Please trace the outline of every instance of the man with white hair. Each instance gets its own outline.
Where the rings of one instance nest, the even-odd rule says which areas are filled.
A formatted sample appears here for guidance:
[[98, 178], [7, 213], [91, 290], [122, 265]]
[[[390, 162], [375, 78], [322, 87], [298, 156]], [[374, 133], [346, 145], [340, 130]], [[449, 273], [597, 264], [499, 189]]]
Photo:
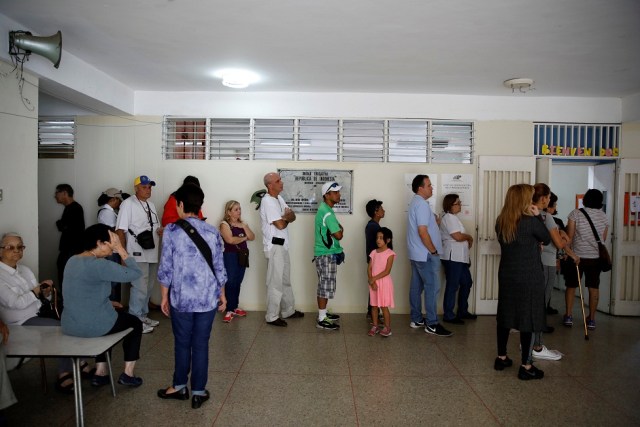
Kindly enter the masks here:
[[288, 323], [283, 319], [300, 318], [304, 316], [302, 312], [295, 310], [295, 300], [290, 280], [290, 263], [289, 252], [290, 244], [288, 230], [289, 224], [295, 221], [296, 216], [280, 195], [283, 189], [284, 185], [279, 174], [275, 172], [264, 175], [264, 182], [267, 192], [262, 199], [260, 205], [260, 214], [263, 236], [263, 244], [265, 256], [268, 261], [268, 265], [266, 282], [267, 288], [267, 303], [265, 319], [268, 325], [286, 327]]
[[160, 322], [148, 317], [148, 307], [151, 291], [154, 285], [157, 274], [159, 237], [163, 229], [160, 223], [155, 205], [149, 201], [153, 187], [157, 184], [146, 175], [142, 175], [135, 178], [134, 182], [135, 194], [122, 202], [119, 212], [116, 230], [122, 244], [130, 255], [135, 259], [143, 274], [140, 278], [132, 282], [129, 303], [129, 313], [139, 318], [143, 323], [143, 333], [151, 333]]

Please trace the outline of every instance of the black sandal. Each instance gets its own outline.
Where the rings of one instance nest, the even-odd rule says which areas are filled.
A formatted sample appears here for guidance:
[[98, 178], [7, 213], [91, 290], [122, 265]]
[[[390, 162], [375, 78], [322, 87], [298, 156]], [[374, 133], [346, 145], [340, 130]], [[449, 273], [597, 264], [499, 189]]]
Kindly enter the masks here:
[[86, 361], [83, 361], [80, 365], [80, 370], [82, 379], [92, 379], [96, 371], [95, 367], [90, 369], [89, 371], [85, 371], [85, 369], [90, 366], [89, 365]]
[[55, 389], [59, 392], [65, 394], [74, 394], [74, 382], [72, 381], [64, 386], [63, 383], [68, 380], [73, 379], [73, 375], [71, 373], [67, 373], [56, 380], [55, 385]]

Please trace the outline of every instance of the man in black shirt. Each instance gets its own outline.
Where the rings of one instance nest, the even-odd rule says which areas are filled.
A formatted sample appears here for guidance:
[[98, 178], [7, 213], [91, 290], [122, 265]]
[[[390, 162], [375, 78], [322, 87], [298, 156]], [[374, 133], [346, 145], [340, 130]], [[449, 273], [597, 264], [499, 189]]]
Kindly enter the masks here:
[[59, 246], [59, 253], [57, 261], [58, 277], [58, 282], [61, 290], [62, 286], [64, 269], [69, 258], [74, 255], [83, 251], [82, 246], [82, 237], [85, 229], [84, 214], [82, 206], [73, 199], [74, 189], [68, 184], [60, 184], [56, 186], [55, 196], [56, 202], [64, 206], [64, 210], [61, 219], [56, 221], [56, 225], [61, 234]]

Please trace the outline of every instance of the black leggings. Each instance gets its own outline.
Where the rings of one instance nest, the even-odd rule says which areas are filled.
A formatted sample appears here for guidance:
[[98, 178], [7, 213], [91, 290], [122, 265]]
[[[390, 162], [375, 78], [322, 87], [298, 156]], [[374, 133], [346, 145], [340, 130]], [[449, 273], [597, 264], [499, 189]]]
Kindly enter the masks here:
[[[125, 362], [131, 361], [135, 361], [139, 359], [139, 351], [141, 343], [142, 329], [142, 323], [139, 318], [128, 313], [122, 312], [118, 312], [117, 320], [111, 330], [104, 335], [108, 335], [125, 330], [131, 327], [134, 330], [124, 337], [122, 346], [123, 348]], [[104, 353], [96, 357], [96, 363], [106, 362], [106, 357]], [[109, 352], [111, 355], [111, 348]]]
[[[531, 353], [533, 332], [520, 332], [521, 355], [522, 365], [526, 365], [531, 363]], [[497, 326], [497, 344], [498, 356], [507, 356], [507, 344], [510, 333], [510, 328], [504, 328], [500, 326]]]

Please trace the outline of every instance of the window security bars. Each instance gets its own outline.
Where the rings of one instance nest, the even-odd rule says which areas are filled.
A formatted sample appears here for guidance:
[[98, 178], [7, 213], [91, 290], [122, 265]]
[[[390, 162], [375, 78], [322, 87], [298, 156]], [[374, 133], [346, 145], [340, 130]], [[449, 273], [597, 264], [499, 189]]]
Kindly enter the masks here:
[[365, 162], [472, 163], [473, 158], [474, 125], [470, 122], [437, 121], [408, 119], [390, 119], [386, 120], [299, 118], [284, 119], [212, 118], [185, 118], [165, 117], [163, 129], [163, 158], [168, 159], [198, 159], [269, 160]]

